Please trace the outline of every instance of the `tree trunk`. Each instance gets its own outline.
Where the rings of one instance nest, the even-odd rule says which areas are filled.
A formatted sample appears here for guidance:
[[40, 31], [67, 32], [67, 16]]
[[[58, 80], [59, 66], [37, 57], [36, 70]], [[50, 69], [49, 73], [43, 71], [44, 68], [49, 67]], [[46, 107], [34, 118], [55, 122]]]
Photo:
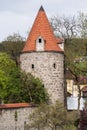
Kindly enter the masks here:
[[81, 93], [80, 85], [78, 79], [77, 75], [76, 77], [76, 82], [78, 89], [79, 94], [78, 95], [78, 111], [80, 109], [80, 105]]

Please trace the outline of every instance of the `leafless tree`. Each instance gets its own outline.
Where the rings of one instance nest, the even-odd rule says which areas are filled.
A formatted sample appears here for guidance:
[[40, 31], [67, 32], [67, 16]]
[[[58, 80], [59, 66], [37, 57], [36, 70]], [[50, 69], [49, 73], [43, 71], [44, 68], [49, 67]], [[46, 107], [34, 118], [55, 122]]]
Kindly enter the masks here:
[[63, 16], [59, 17], [61, 16], [55, 16], [50, 19], [50, 22], [51, 24], [55, 34], [60, 37], [67, 38], [73, 38], [77, 36], [77, 28], [76, 17], [74, 16], [70, 17], [72, 16], [66, 17], [64, 14]]

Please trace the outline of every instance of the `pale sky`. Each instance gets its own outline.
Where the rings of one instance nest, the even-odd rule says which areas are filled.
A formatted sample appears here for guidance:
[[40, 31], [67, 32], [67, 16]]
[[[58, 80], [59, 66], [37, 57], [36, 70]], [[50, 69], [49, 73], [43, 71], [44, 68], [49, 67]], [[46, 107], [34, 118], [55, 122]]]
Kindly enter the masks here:
[[24, 37], [27, 36], [27, 33], [30, 29], [31, 28], [38, 11], [41, 5], [43, 5], [43, 6], [48, 18], [49, 18], [56, 15], [60, 15], [60, 16], [64, 14], [67, 15], [72, 15], [76, 14], [81, 11], [82, 12], [87, 13], [87, 0], [0, 0], [0, 41], [2, 41], [8, 36], [13, 34], [14, 33], [18, 33]]

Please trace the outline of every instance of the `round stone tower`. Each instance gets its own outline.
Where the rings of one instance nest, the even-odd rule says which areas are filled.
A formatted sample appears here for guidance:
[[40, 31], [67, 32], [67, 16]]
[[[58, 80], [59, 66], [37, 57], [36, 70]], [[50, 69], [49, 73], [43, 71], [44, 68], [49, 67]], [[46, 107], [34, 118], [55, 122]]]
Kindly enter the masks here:
[[45, 88], [46, 88], [49, 95], [50, 99], [53, 103], [58, 100], [62, 101], [63, 103], [64, 99], [64, 55], [63, 51], [59, 46], [60, 43], [62, 43], [62, 39], [56, 38], [54, 34], [53, 33], [52, 29], [46, 15], [44, 10], [42, 6], [40, 8], [36, 18], [30, 32], [25, 45], [22, 51], [22, 53], [20, 57], [21, 65], [21, 69], [27, 73], [29, 72], [30, 73], [36, 77], [37, 77], [43, 81]]

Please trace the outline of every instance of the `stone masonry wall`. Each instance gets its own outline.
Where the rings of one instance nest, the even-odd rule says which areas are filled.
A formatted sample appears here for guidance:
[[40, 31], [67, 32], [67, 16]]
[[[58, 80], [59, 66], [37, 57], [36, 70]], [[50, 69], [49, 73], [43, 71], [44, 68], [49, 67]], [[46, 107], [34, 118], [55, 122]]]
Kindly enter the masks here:
[[30, 121], [29, 116], [35, 108], [31, 107], [28, 107], [24, 108], [18, 108], [4, 109], [0, 109], [0, 130], [29, 130], [24, 128], [27, 127], [27, 125], [28, 125]]
[[41, 79], [44, 84], [44, 85], [46, 88], [50, 97], [51, 101], [54, 102], [57, 100], [59, 100], [63, 101], [64, 99], [64, 55], [62, 53], [54, 52], [32, 52], [30, 53], [22, 53], [20, 57], [21, 65], [21, 69], [27, 73], [29, 72], [33, 74], [35, 76]]
[[23, 108], [21, 107], [19, 108], [3, 108], [1, 109], [0, 107], [0, 130], [51, 130], [51, 128], [50, 127], [40, 128], [36, 127], [38, 128], [30, 128], [29, 126], [32, 121], [30, 120], [29, 115], [36, 109], [38, 108], [36, 107], [27, 107]]

